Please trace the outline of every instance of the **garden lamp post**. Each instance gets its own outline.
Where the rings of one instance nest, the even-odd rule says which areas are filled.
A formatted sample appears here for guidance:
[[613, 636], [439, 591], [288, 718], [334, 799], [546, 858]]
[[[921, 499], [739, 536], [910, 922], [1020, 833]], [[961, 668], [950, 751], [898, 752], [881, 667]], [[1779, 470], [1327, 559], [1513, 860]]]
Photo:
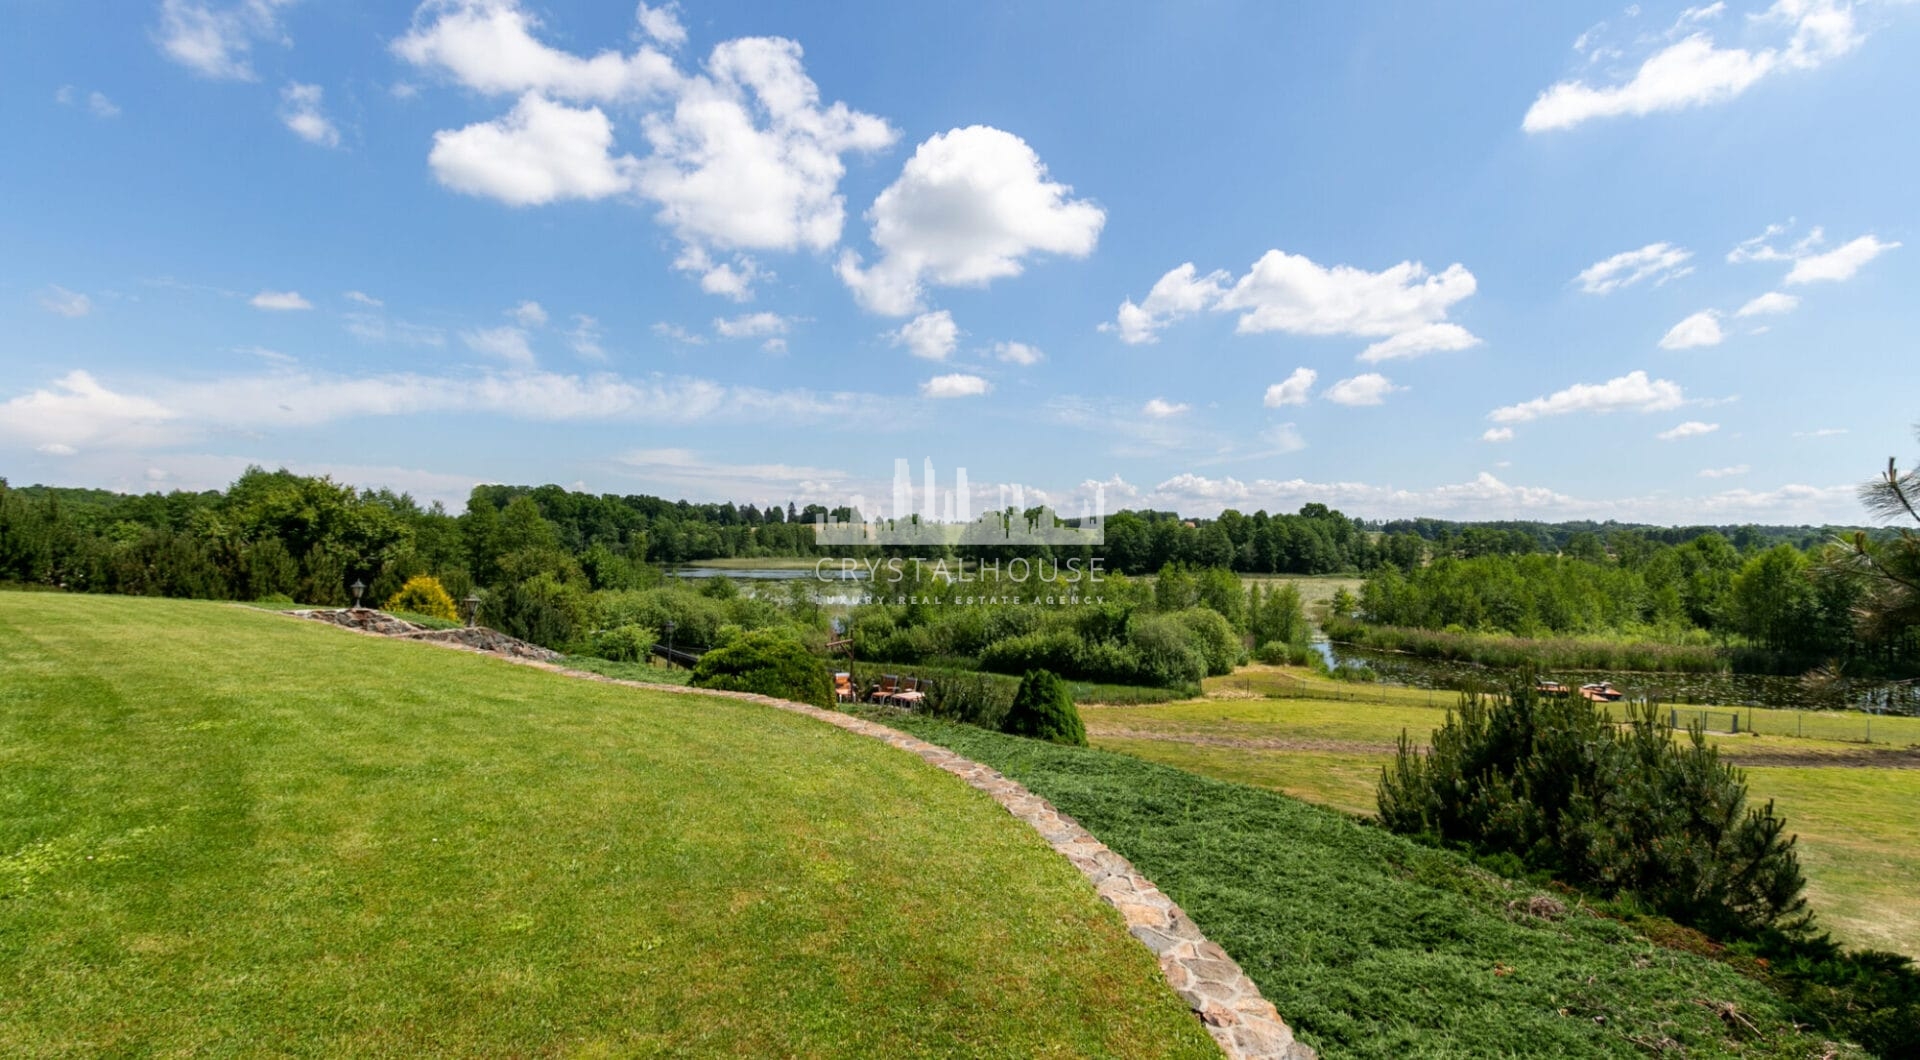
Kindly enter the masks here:
[[356, 610], [361, 609], [361, 599], [366, 587], [362, 581], [357, 578], [350, 588], [354, 595], [354, 607]]
[[470, 628], [476, 625], [478, 609], [481, 601], [476, 590], [467, 596], [464, 601], [468, 611], [467, 624]]
[[664, 629], [667, 635], [668, 641], [668, 662], [670, 666], [674, 662], [673, 635], [676, 627], [674, 621], [670, 619], [664, 623]]

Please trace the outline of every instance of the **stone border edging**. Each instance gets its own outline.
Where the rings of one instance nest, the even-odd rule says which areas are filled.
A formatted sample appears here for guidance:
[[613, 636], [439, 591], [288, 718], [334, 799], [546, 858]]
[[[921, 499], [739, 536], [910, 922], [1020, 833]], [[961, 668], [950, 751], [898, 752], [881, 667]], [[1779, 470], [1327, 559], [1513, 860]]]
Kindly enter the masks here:
[[1237, 1060], [1317, 1060], [1314, 1049], [1298, 1041], [1259, 988], [1225, 950], [1206, 938], [1185, 912], [1131, 864], [1045, 800], [992, 768], [900, 731], [849, 714], [759, 694], [630, 681], [567, 668], [548, 661], [495, 652], [464, 643], [387, 634], [342, 623], [336, 627], [364, 635], [407, 640], [484, 655], [570, 677], [650, 691], [729, 698], [801, 714], [910, 752], [992, 797], [1013, 816], [1029, 825], [1093, 885], [1098, 896], [1121, 914], [1130, 934], [1154, 954], [1169, 985], [1188, 1005], [1227, 1057]]

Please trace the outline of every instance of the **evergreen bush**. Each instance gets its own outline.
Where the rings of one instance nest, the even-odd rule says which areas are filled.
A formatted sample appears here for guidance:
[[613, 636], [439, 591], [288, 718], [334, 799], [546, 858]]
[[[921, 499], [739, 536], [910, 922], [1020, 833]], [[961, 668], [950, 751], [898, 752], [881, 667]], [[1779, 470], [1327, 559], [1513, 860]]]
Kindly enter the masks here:
[[1696, 726], [1686, 741], [1675, 741], [1653, 703], [1630, 705], [1624, 727], [1583, 698], [1539, 696], [1530, 674], [1522, 674], [1500, 695], [1465, 694], [1422, 754], [1403, 732], [1396, 761], [1383, 770], [1378, 789], [1379, 820], [1392, 831], [1423, 835], [1488, 854], [1511, 853], [1528, 868], [1607, 897], [1628, 896], [1666, 917], [1721, 937], [1747, 937], [1768, 929], [1799, 930], [1810, 920], [1796, 851], [1771, 803], [1749, 808], [1743, 774], [1720, 759]]
[[1084, 728], [1066, 683], [1049, 671], [1042, 669], [1027, 672], [1024, 676], [1001, 726], [1002, 732], [1074, 746], [1087, 746]]

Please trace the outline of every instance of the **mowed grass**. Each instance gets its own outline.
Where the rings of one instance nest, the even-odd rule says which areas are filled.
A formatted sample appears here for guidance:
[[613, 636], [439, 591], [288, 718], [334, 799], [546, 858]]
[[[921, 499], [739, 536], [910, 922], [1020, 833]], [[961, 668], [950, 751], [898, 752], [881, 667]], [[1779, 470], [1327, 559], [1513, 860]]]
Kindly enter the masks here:
[[885, 720], [1001, 770], [1069, 813], [1158, 884], [1242, 964], [1301, 1038], [1329, 1057], [1640, 1057], [1648, 1055], [1798, 1057], [1858, 1055], [1793, 1024], [1806, 1019], [1763, 986], [1718, 963], [1655, 945], [1624, 926], [1577, 907], [1557, 917], [1525, 886], [1487, 874], [1452, 853], [1433, 850], [1290, 797], [1100, 750], [1062, 747], [921, 717], [887, 715]]
[[1071, 867], [987, 797], [912, 756], [804, 717], [748, 703], [615, 687], [425, 645], [389, 641], [239, 607], [174, 601], [0, 593], [0, 1053], [29, 1056], [121, 1054], [953, 1056], [1218, 1055], [1146, 953]]
[[[1349, 684], [1344, 690], [1354, 699], [1280, 698], [1297, 687], [1294, 676], [1263, 668], [1209, 681], [1216, 698], [1132, 707], [1090, 707], [1082, 713], [1094, 745], [1219, 779], [1267, 788], [1346, 812], [1366, 815], [1375, 812], [1375, 784], [1403, 729], [1421, 747], [1457, 697], [1437, 692], [1429, 708], [1426, 690]], [[1736, 765], [1743, 757], [1767, 763], [1745, 766], [1753, 801], [1773, 800], [1795, 834], [1809, 883], [1808, 896], [1826, 928], [1849, 945], [1920, 955], [1920, 817], [1905, 810], [1920, 803], [1920, 769], [1864, 767], [1860, 756], [1893, 751], [1881, 744], [1780, 736], [1707, 734]], [[1754, 711], [1764, 733], [1793, 729], [1795, 711]], [[1920, 719], [1875, 717], [1875, 728], [1903, 734]], [[1805, 731], [1849, 721], [1805, 711]], [[1247, 686], [1279, 695], [1248, 697]]]

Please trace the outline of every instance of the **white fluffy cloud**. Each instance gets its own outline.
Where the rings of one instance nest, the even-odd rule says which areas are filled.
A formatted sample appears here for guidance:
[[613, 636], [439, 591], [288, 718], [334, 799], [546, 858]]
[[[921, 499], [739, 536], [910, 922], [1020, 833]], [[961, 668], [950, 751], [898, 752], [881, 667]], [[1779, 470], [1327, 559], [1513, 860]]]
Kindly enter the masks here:
[[713, 322], [714, 331], [721, 337], [731, 339], [775, 336], [786, 335], [790, 329], [792, 320], [775, 313], [762, 311], [728, 318], [716, 318]]
[[1718, 345], [1723, 341], [1724, 335], [1720, 325], [1720, 314], [1717, 310], [1707, 309], [1688, 316], [1669, 329], [1659, 342], [1661, 349], [1677, 350]]
[[296, 291], [277, 291], [263, 290], [249, 300], [249, 304], [255, 308], [268, 311], [290, 311], [309, 310], [313, 308], [312, 304]]
[[520, 327], [500, 326], [500, 327], [477, 329], [461, 333], [461, 339], [471, 350], [493, 357], [517, 367], [531, 367], [536, 359], [530, 347], [527, 332]]
[[1591, 119], [1627, 115], [1637, 116], [1722, 102], [1737, 97], [1766, 76], [1786, 71], [1812, 69], [1853, 49], [1860, 41], [1850, 6], [1842, 0], [1778, 0], [1755, 23], [1786, 35], [1771, 48], [1720, 48], [1708, 31], [1696, 31], [1648, 56], [1628, 80], [1598, 87], [1577, 79], [1560, 82], [1542, 92], [1524, 116], [1523, 127], [1529, 134], [1569, 128]]
[[690, 245], [684, 248], [673, 264], [675, 270], [699, 275], [701, 289], [708, 293], [722, 296], [738, 302], [751, 301], [754, 296], [753, 285], [761, 281], [772, 279], [774, 274], [761, 268], [753, 257], [737, 253], [730, 262], [717, 262], [702, 246]]
[[1786, 284], [1801, 284], [1824, 281], [1847, 281], [1862, 267], [1883, 253], [1902, 245], [1897, 242], [1883, 243], [1869, 233], [1832, 250], [1799, 258], [1785, 280]]
[[671, 49], [681, 47], [687, 41], [687, 32], [679, 17], [679, 5], [676, 1], [653, 7], [642, 1], [636, 10], [636, 19], [642, 32], [663, 46]]
[[1459, 325], [1451, 323], [1436, 323], [1418, 327], [1372, 344], [1362, 351], [1358, 359], [1367, 363], [1376, 363], [1388, 360], [1418, 357], [1430, 352], [1462, 350], [1479, 345], [1481, 340]]
[[1146, 402], [1141, 410], [1142, 414], [1155, 419], [1164, 419], [1174, 417], [1188, 412], [1191, 408], [1190, 404], [1169, 402], [1161, 398], [1155, 397]]
[[487, 95], [520, 95], [533, 92], [579, 101], [606, 102], [629, 100], [672, 89], [681, 80], [670, 58], [646, 45], [627, 55], [609, 49], [586, 59], [546, 45], [535, 37], [541, 20], [521, 9], [515, 0], [429, 0], [418, 9], [409, 32], [393, 43], [393, 52], [418, 67], [442, 70], [463, 86]]
[[468, 194], [493, 198], [514, 206], [534, 206], [570, 198], [601, 199], [631, 190], [638, 163], [629, 155], [614, 156], [612, 123], [597, 106], [579, 110], [529, 91], [504, 117], [436, 133], [428, 161], [437, 179], [447, 187]]
[[1308, 402], [1312, 388], [1319, 375], [1315, 370], [1303, 366], [1294, 370], [1285, 381], [1270, 385], [1265, 392], [1264, 405], [1270, 409], [1290, 405], [1303, 405]]
[[250, 61], [251, 46], [258, 40], [287, 40], [278, 24], [277, 12], [293, 0], [244, 0], [223, 6], [196, 0], [162, 0], [156, 38], [163, 55], [207, 78], [230, 80], [255, 80]]
[[1365, 373], [1356, 376], [1340, 380], [1328, 387], [1323, 396], [1334, 403], [1347, 406], [1375, 406], [1383, 404], [1388, 395], [1403, 388], [1394, 386], [1387, 377], [1378, 373]]
[[1581, 272], [1576, 278], [1585, 293], [1603, 295], [1651, 279], [1656, 286], [1692, 272], [1692, 267], [1684, 265], [1691, 258], [1691, 252], [1664, 242], [1656, 242], [1635, 250], [1623, 252], [1597, 262]]
[[1043, 352], [1036, 347], [1026, 343], [1009, 341], [997, 343], [994, 347], [994, 354], [1001, 361], [1022, 366], [1031, 366], [1037, 364], [1045, 358]]
[[921, 385], [921, 392], [928, 397], [941, 399], [983, 395], [991, 391], [991, 386], [988, 381], [977, 375], [956, 373], [933, 377]]
[[547, 312], [539, 302], [527, 299], [507, 312], [522, 327], [530, 328], [544, 326], [549, 320]]
[[358, 304], [372, 308], [380, 308], [384, 306], [383, 301], [364, 292], [356, 290], [350, 290], [343, 293], [345, 298]]
[[889, 335], [893, 344], [905, 347], [913, 356], [936, 361], [946, 360], [956, 346], [960, 332], [949, 311], [942, 310], [919, 315]]
[[1672, 441], [1693, 437], [1701, 436], [1718, 430], [1720, 425], [1716, 423], [1712, 424], [1699, 421], [1686, 421], [1656, 435], [1659, 440]]
[[319, 85], [291, 82], [282, 89], [281, 119], [288, 128], [307, 142], [326, 147], [337, 147], [341, 141], [338, 129], [323, 111], [323, 89]]
[[[658, 205], [658, 219], [696, 250], [829, 249], [839, 240], [846, 210], [837, 186], [844, 173], [843, 153], [877, 151], [892, 144], [897, 134], [881, 119], [837, 103], [825, 106], [804, 70], [800, 45], [778, 38], [742, 38], [715, 46], [699, 73], [682, 72], [664, 52], [644, 43], [629, 54], [610, 49], [586, 58], [546, 44], [535, 36], [542, 24], [513, 0], [440, 0], [422, 6], [409, 33], [394, 43], [395, 54], [422, 68], [443, 71], [465, 87], [490, 95], [519, 95], [515, 110], [499, 119], [437, 134], [430, 162], [443, 184], [517, 205], [632, 194]], [[641, 160], [616, 149], [611, 123], [599, 105], [639, 108], [639, 127], [651, 151]], [[704, 289], [742, 300], [754, 278], [751, 262], [697, 268]], [[641, 29], [656, 42], [672, 48], [685, 39], [671, 8], [641, 7], [635, 15]]]
[[822, 107], [816, 85], [805, 73], [799, 44], [778, 38], [743, 38], [714, 47], [703, 75], [688, 77], [678, 87], [670, 111], [648, 113], [641, 123], [652, 152], [638, 167], [635, 189], [659, 205], [658, 219], [689, 244], [730, 249], [827, 250], [839, 240], [846, 211], [837, 187], [845, 170], [842, 154], [878, 151], [892, 144], [898, 135], [884, 120], [837, 103]]
[[1503, 427], [1485, 429], [1481, 437], [1482, 441], [1492, 443], [1499, 443], [1513, 440], [1515, 433], [1512, 428]]
[[1576, 384], [1547, 396], [1493, 410], [1487, 417], [1499, 424], [1523, 423], [1546, 417], [1577, 413], [1649, 412], [1670, 410], [1681, 406], [1685, 400], [1682, 387], [1670, 381], [1650, 379], [1644, 371], [1636, 370], [1601, 384]]
[[1793, 228], [1793, 221], [1782, 224], [1771, 224], [1759, 235], [1743, 241], [1728, 252], [1725, 260], [1734, 264], [1757, 262], [1790, 262], [1794, 264], [1784, 281], [1789, 284], [1803, 284], [1822, 281], [1839, 282], [1851, 279], [1860, 269], [1883, 253], [1901, 246], [1899, 242], [1883, 242], [1871, 234], [1862, 235], [1841, 246], [1822, 251], [1827, 238], [1822, 227], [1814, 226], [1802, 239], [1787, 245], [1776, 244], [1775, 240]]
[[1236, 282], [1223, 270], [1201, 275], [1191, 262], [1163, 274], [1142, 303], [1124, 300], [1114, 321], [1101, 327], [1134, 344], [1152, 342], [1169, 323], [1204, 310], [1239, 313], [1236, 330], [1244, 334], [1278, 331], [1298, 335], [1345, 335], [1380, 339], [1360, 355], [1370, 362], [1470, 347], [1481, 340], [1445, 319], [1451, 307], [1474, 293], [1478, 282], [1464, 266], [1455, 263], [1439, 274], [1430, 274], [1421, 263], [1406, 261], [1376, 273], [1345, 265], [1324, 267], [1307, 258], [1275, 249], [1267, 252]]
[[1154, 285], [1140, 304], [1127, 300], [1122, 303], [1115, 322], [1100, 325], [1100, 330], [1117, 332], [1124, 343], [1137, 344], [1156, 342], [1158, 330], [1179, 319], [1213, 307], [1224, 293], [1232, 277], [1222, 269], [1199, 277], [1195, 264], [1187, 262], [1167, 272]]
[[1029, 256], [1045, 253], [1084, 258], [1093, 251], [1106, 218], [1103, 209], [1088, 200], [1071, 198], [1072, 187], [1053, 181], [1036, 151], [1018, 136], [989, 126], [970, 126], [935, 135], [919, 145], [896, 181], [879, 195], [867, 215], [879, 259], [868, 268], [852, 250], [842, 255], [837, 269], [863, 308], [886, 315], [907, 315], [920, 306], [925, 285], [981, 287], [996, 279], [1020, 275]]
[[69, 455], [94, 446], [137, 447], [168, 444], [181, 438], [176, 412], [149, 398], [117, 393], [103, 386], [90, 373], [76, 369], [47, 386], [0, 404], [0, 437], [29, 445], [49, 455]]
[[90, 313], [93, 307], [91, 299], [87, 295], [56, 285], [50, 285], [40, 292], [38, 300], [43, 309], [55, 314], [70, 318], [84, 317]]
[[1750, 471], [1750, 466], [1745, 464], [1724, 467], [1703, 469], [1698, 473], [1699, 477], [1712, 479], [1742, 476]]
[[1745, 303], [1736, 313], [1736, 317], [1748, 317], [1760, 315], [1778, 315], [1791, 312], [1797, 308], [1801, 301], [1798, 297], [1778, 292], [1767, 292]]

